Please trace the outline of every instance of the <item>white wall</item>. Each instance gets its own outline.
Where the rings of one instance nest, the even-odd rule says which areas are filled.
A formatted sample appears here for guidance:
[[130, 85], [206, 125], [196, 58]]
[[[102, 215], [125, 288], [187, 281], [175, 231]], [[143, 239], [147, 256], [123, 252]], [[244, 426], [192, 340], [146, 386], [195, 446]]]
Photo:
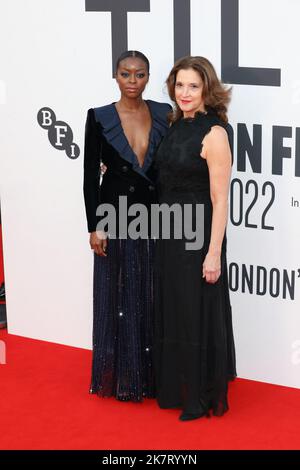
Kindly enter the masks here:
[[[238, 293], [232, 294], [239, 374], [243, 377], [300, 388], [300, 300], [299, 283], [300, 253], [299, 247], [300, 231], [300, 208], [291, 207], [291, 196], [300, 201], [299, 177], [295, 177], [295, 145], [296, 127], [300, 125], [300, 75], [300, 58], [297, 52], [297, 19], [300, 13], [300, 3], [295, 0], [284, 1], [263, 1], [255, 0], [250, 2], [240, 0], [240, 65], [277, 68], [281, 68], [281, 87], [252, 86], [234, 85], [234, 97], [230, 112], [231, 123], [235, 129], [237, 123], [246, 123], [252, 136], [252, 124], [260, 124], [262, 128], [262, 174], [254, 174], [249, 164], [245, 173], [235, 171], [233, 176], [245, 182], [252, 179], [258, 181], [259, 197], [249, 216], [251, 221], [259, 224], [257, 229], [229, 225], [230, 251], [230, 261], [266, 267], [268, 272], [273, 268], [278, 268], [282, 278], [282, 270], [295, 271], [295, 295], [294, 300], [282, 298], [282, 288], [279, 296], [274, 298], [269, 293], [263, 296]], [[292, 138], [284, 138], [283, 145], [291, 148], [291, 158], [283, 160], [283, 175], [272, 175], [272, 126], [287, 126], [292, 128]], [[275, 199], [266, 216], [266, 223], [275, 226], [273, 231], [260, 229], [262, 214], [270, 200], [270, 190], [262, 197], [262, 186], [267, 180], [275, 185]], [[253, 186], [248, 195], [243, 196], [246, 209], [253, 199]]]

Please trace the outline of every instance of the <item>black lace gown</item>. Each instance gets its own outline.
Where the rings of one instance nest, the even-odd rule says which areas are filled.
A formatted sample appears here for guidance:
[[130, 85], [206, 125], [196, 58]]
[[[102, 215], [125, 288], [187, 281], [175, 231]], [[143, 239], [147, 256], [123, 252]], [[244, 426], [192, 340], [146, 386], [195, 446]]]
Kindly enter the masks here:
[[180, 408], [187, 413], [199, 413], [221, 415], [228, 410], [227, 391], [228, 381], [236, 377], [235, 354], [227, 273], [226, 250], [226, 233], [223, 240], [221, 259], [221, 276], [215, 284], [208, 284], [202, 276], [202, 266], [209, 247], [212, 217], [212, 206], [210, 195], [209, 173], [207, 163], [200, 155], [203, 139], [213, 125], [224, 125], [214, 113], [198, 113], [194, 119], [181, 119], [170, 128], [160, 146], [155, 159], [159, 172], [160, 203], [172, 204], [177, 203], [183, 208], [183, 204], [204, 204], [204, 244], [202, 248], [194, 251], [184, 249], [187, 239], [159, 239], [156, 248], [155, 281], [156, 313], [155, 354], [157, 399], [161, 408]]

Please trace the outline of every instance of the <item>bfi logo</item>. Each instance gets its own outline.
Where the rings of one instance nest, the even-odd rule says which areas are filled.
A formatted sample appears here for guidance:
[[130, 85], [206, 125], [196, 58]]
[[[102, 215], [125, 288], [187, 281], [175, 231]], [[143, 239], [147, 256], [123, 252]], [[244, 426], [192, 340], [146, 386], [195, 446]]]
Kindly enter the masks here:
[[[273, 86], [281, 86], [281, 70], [270, 68], [240, 67], [238, 63], [239, 49], [239, 0], [221, 0], [221, 78], [224, 83], [252, 85]], [[150, 12], [150, 0], [85, 0], [85, 10], [89, 12], [111, 12], [112, 48], [112, 67], [114, 76], [114, 69], [117, 59], [122, 52], [128, 49], [127, 12]], [[191, 0], [173, 0], [174, 34], [174, 60], [190, 54], [191, 48]]]

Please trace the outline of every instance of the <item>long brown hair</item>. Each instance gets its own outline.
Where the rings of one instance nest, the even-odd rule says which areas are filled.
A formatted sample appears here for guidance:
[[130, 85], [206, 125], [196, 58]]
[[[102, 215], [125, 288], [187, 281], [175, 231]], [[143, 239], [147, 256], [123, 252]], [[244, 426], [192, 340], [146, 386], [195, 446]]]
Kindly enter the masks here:
[[175, 110], [169, 114], [169, 121], [174, 122], [181, 118], [183, 114], [176, 101], [175, 96], [175, 88], [177, 73], [183, 69], [192, 69], [198, 72], [203, 82], [203, 94], [204, 104], [207, 110], [214, 110], [221, 120], [226, 123], [228, 122], [227, 113], [227, 109], [231, 93], [231, 88], [227, 89], [220, 81], [212, 64], [206, 58], [198, 56], [187, 56], [178, 60], [174, 65], [166, 81], [170, 98], [175, 104]]

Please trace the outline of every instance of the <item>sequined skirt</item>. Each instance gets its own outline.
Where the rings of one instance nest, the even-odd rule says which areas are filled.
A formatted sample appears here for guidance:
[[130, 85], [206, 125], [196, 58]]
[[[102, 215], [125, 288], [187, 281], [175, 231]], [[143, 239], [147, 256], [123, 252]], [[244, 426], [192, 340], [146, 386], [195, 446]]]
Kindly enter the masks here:
[[96, 393], [101, 396], [113, 396], [120, 400], [142, 401], [143, 397], [154, 398], [154, 378], [152, 362], [153, 322], [153, 266], [154, 240], [122, 240], [118, 239], [108, 241], [107, 257], [94, 256], [94, 287], [93, 348], [92, 375], [90, 393]]

